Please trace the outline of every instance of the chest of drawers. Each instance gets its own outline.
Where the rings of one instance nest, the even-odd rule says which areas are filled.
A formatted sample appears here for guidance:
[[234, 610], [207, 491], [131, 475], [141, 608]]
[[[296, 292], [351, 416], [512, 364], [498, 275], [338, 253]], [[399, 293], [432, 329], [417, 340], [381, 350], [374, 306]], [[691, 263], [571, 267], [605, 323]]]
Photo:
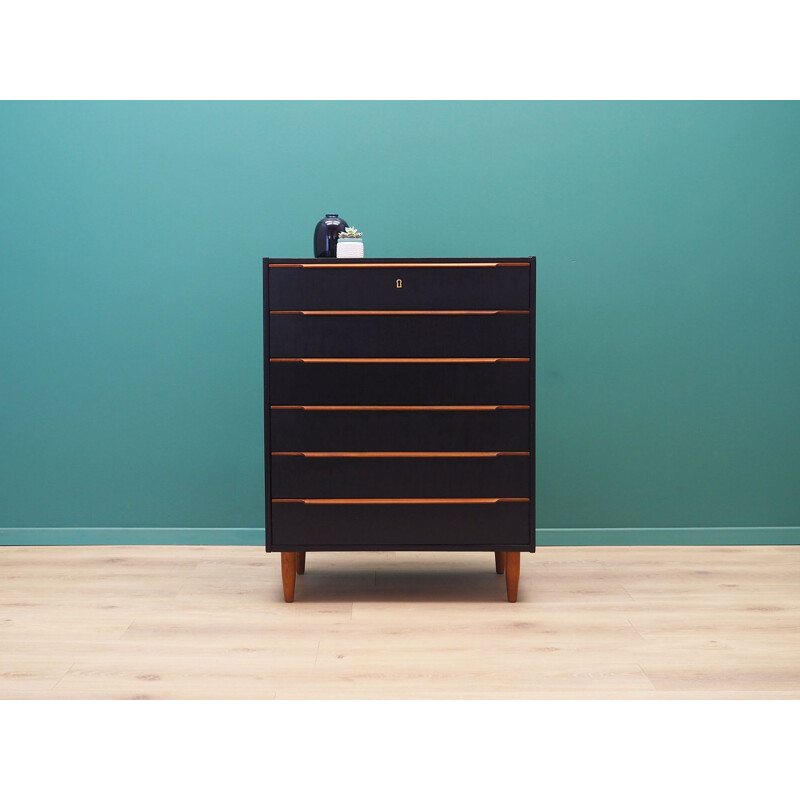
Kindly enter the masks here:
[[535, 551], [534, 465], [535, 363], [535, 258], [473, 259], [263, 259], [266, 494], [266, 551], [280, 552], [285, 601], [293, 601], [297, 574], [303, 574], [308, 551], [439, 550], [495, 552], [495, 571], [506, 576], [507, 600], [516, 601], [520, 552]]

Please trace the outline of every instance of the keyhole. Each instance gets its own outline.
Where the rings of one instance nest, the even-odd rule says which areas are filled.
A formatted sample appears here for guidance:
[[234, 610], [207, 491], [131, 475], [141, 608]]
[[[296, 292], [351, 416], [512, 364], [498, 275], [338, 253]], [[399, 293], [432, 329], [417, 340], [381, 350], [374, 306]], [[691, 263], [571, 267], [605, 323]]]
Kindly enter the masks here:
[[402, 279], [397, 278], [399, 279], [396, 280], [396, 288], [401, 289], [402, 287]]

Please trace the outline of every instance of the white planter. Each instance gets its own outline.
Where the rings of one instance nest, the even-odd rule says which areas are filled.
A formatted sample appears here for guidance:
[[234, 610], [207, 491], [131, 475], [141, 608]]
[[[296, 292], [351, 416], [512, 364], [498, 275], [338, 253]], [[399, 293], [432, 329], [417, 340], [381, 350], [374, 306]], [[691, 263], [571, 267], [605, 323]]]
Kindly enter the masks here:
[[337, 240], [336, 258], [364, 258], [364, 245], [362, 239], [344, 239], [341, 238]]

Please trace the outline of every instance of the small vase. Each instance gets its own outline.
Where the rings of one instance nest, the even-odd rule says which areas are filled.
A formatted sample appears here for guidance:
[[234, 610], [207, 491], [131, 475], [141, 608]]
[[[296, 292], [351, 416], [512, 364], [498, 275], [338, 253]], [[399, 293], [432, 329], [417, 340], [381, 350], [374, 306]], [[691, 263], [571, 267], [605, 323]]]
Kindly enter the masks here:
[[314, 254], [315, 258], [336, 258], [336, 241], [339, 234], [345, 230], [347, 223], [336, 214], [326, 214], [326, 217], [318, 222], [315, 228], [313, 240], [314, 244]]
[[336, 258], [364, 258], [364, 247], [363, 240], [358, 238], [340, 238], [337, 240], [336, 253]]

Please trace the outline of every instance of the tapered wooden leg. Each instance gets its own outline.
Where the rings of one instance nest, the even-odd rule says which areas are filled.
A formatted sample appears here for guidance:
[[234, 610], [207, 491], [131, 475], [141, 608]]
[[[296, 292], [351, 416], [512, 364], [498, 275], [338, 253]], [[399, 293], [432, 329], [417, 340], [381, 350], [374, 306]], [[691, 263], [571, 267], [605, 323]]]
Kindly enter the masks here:
[[505, 553], [502, 551], [495, 551], [495, 558], [496, 574], [503, 574], [505, 569]]
[[286, 603], [293, 602], [295, 589], [297, 562], [297, 554], [294, 552], [281, 552], [281, 566], [284, 597]]
[[305, 571], [306, 552], [298, 552], [296, 560], [296, 570], [297, 574], [302, 575]]
[[505, 552], [505, 568], [507, 592], [507, 597], [509, 602], [516, 602], [517, 598], [520, 570], [520, 552]]

